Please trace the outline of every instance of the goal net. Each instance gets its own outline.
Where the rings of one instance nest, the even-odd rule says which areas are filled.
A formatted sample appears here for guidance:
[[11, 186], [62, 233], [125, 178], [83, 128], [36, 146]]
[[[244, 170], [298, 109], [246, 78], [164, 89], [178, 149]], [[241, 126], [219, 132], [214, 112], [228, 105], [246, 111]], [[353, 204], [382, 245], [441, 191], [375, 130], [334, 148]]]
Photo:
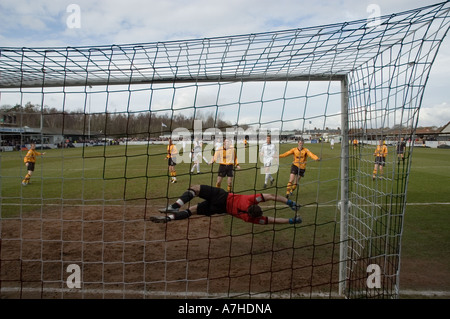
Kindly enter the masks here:
[[[432, 64], [450, 25], [448, 2], [373, 19], [273, 32], [179, 41], [90, 47], [24, 48], [0, 47], [0, 132], [2, 153], [0, 159], [0, 297], [10, 298], [221, 298], [241, 297], [270, 298], [329, 297], [366, 298], [398, 298], [401, 242], [409, 170], [420, 106]], [[289, 198], [302, 206], [296, 213], [280, 201], [259, 203], [266, 217], [287, 218], [301, 216], [303, 223], [256, 225], [230, 215], [195, 216], [166, 223], [152, 223], [150, 216], [165, 216], [157, 211], [173, 203], [192, 185], [218, 186], [236, 194], [274, 194]], [[211, 163], [224, 138], [230, 140], [240, 167], [233, 166], [233, 176], [217, 184], [219, 163]], [[308, 159], [305, 171], [292, 174], [299, 182], [290, 182], [294, 156], [279, 157], [297, 146], [299, 138], [320, 161]], [[263, 151], [269, 135], [275, 150], [269, 176], [266, 170]], [[168, 139], [177, 147], [177, 164], [169, 168]], [[37, 144], [34, 171], [24, 165], [33, 143]], [[189, 208], [202, 200], [193, 198]]]

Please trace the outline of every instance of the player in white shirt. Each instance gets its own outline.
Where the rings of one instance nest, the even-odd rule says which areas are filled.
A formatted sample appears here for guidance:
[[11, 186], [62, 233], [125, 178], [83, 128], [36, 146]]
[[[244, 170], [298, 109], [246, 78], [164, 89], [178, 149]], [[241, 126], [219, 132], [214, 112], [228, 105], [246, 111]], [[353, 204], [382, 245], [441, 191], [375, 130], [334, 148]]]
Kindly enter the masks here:
[[222, 141], [224, 138], [217, 137], [215, 140], [214, 145], [214, 151], [216, 151], [222, 148], [223, 147], [223, 143]]
[[271, 167], [273, 163], [274, 158], [276, 157], [276, 153], [277, 151], [275, 145], [271, 143], [271, 137], [269, 134], [266, 139], [266, 143], [263, 144], [260, 151], [260, 156], [262, 157], [264, 165], [265, 173], [265, 179], [264, 186], [262, 187], [266, 188], [268, 183], [270, 182], [270, 186], [272, 186], [274, 179], [271, 174]]
[[200, 164], [202, 161], [202, 141], [201, 141], [196, 137], [193, 143], [192, 156], [193, 165], [191, 169], [191, 174], [192, 172], [193, 174], [195, 167], [198, 175], [200, 172]]

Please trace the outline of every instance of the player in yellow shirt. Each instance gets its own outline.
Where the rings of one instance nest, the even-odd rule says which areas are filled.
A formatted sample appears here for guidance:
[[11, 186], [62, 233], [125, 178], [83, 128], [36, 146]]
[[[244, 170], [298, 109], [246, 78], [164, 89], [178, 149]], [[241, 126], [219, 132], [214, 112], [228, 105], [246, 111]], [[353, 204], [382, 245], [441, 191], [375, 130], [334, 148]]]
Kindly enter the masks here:
[[353, 144], [355, 151], [357, 149], [358, 145], [358, 140], [356, 138], [353, 140]]
[[217, 180], [216, 187], [221, 188], [222, 179], [227, 175], [227, 192], [231, 192], [234, 167], [240, 169], [240, 167], [237, 159], [237, 155], [235, 149], [232, 144], [230, 140], [224, 138], [223, 146], [216, 150], [214, 156], [209, 164], [211, 164], [215, 162], [220, 164], [219, 167]]
[[46, 152], [41, 153], [36, 151], [35, 149], [36, 147], [35, 143], [32, 143], [29, 150], [24, 158], [24, 162], [27, 168], [27, 174], [23, 180], [22, 181], [22, 185], [26, 186], [27, 185], [28, 185], [35, 168], [36, 158], [38, 156], [44, 155], [45, 153]]
[[248, 141], [250, 137], [248, 136], [250, 135], [245, 135], [243, 143], [244, 143], [244, 147], [247, 148], [249, 147], [249, 143]]
[[383, 168], [385, 165], [386, 155], [387, 157], [388, 151], [387, 147], [381, 138], [378, 144], [374, 153], [375, 159], [375, 161], [373, 173], [373, 179], [374, 181], [377, 176], [377, 172], [379, 171], [380, 175], [383, 175]]
[[292, 163], [289, 180], [286, 191], [286, 198], [290, 197], [297, 186], [301, 177], [303, 177], [306, 169], [307, 156], [316, 161], [322, 160], [316, 155], [303, 146], [305, 140], [301, 137], [298, 141], [298, 146], [278, 156], [281, 158], [288, 157], [286, 156], [293, 155], [295, 160]]
[[177, 182], [176, 175], [176, 168], [175, 170], [176, 162], [176, 156], [177, 158], [178, 151], [175, 145], [172, 141], [172, 138], [169, 138], [169, 142], [167, 147], [167, 151], [166, 160], [168, 160], [169, 174], [171, 177], [171, 183], [175, 183]]

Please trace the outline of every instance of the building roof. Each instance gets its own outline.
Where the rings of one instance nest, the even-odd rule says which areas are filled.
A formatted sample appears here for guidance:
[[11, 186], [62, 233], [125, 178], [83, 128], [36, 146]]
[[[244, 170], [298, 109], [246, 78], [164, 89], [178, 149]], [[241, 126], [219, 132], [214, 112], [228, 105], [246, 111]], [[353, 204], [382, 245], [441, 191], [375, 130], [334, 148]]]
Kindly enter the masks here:
[[439, 129], [439, 133], [450, 133], [450, 120], [448, 123], [443, 126]]

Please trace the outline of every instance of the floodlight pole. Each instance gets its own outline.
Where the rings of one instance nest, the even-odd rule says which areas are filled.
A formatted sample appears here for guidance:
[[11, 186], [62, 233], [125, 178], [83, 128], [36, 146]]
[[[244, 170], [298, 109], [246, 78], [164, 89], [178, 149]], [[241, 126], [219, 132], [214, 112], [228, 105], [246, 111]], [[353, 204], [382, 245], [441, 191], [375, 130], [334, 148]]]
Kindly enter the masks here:
[[343, 295], [346, 288], [347, 272], [348, 231], [349, 187], [349, 139], [348, 132], [349, 128], [348, 121], [348, 100], [349, 96], [348, 87], [348, 79], [345, 75], [341, 80], [341, 145], [340, 168], [341, 187], [340, 212], [340, 245], [339, 268], [339, 295]]

